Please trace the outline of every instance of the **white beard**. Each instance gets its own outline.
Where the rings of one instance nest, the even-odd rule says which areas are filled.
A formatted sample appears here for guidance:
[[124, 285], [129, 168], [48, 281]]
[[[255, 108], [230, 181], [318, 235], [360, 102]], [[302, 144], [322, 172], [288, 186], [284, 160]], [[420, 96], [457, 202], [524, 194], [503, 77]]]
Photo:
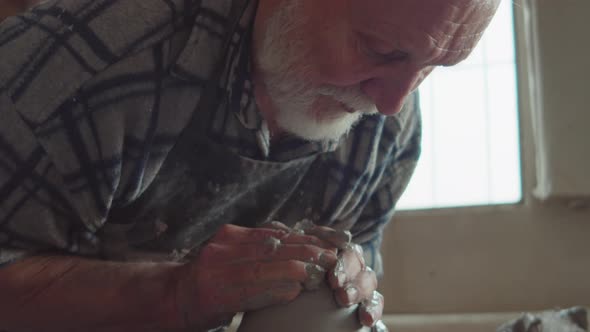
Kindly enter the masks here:
[[[295, 37], [293, 31], [298, 31], [305, 22], [298, 10], [300, 4], [299, 0], [291, 0], [284, 3], [280, 9], [268, 20], [268, 26], [264, 38], [262, 48], [257, 59], [263, 74], [266, 91], [273, 103], [277, 112], [274, 116], [277, 125], [282, 129], [304, 139], [316, 141], [323, 140], [337, 140], [348, 132], [363, 114], [369, 114], [377, 112], [376, 107], [372, 101], [361, 92], [359, 87], [315, 86], [308, 79], [312, 70], [309, 65], [304, 65], [307, 54], [304, 44], [300, 37]], [[313, 104], [322, 96], [330, 98], [334, 101], [333, 105], [334, 109], [314, 109]], [[339, 107], [340, 102], [356, 112], [348, 113], [343, 107]]]

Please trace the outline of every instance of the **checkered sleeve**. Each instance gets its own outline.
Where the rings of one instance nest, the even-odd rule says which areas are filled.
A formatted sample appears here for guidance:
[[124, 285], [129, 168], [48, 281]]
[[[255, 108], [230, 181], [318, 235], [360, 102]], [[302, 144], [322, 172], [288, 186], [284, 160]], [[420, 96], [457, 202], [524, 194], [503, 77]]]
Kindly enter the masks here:
[[166, 40], [182, 20], [184, 0], [47, 0], [28, 12], [7, 19], [0, 24], [0, 148], [0, 265], [43, 251], [55, 251], [86, 255], [98, 255], [96, 233], [104, 223], [115, 200], [122, 204], [137, 197], [153, 177], [186, 118], [186, 114], [165, 116], [159, 112], [159, 105], [166, 103], [184, 110], [177, 94], [160, 95], [164, 79], [164, 67], [168, 62]]
[[415, 93], [400, 114], [387, 120], [382, 132], [381, 149], [389, 152], [383, 161], [381, 177], [375, 189], [369, 197], [357, 223], [357, 228], [353, 230], [358, 236], [365, 252], [365, 257], [368, 265], [372, 267], [379, 275], [383, 275], [383, 268], [380, 250], [383, 229], [391, 220], [394, 214], [396, 204], [408, 184], [417, 164], [420, 153], [421, 129], [419, 110], [419, 100], [418, 93]]
[[90, 230], [80, 220], [78, 203], [74, 200], [71, 193], [64, 189], [63, 178], [29, 127], [15, 110], [14, 106], [5, 95], [0, 95], [0, 265], [19, 259], [38, 251], [51, 249], [74, 250], [72, 236], [75, 232], [81, 235]]

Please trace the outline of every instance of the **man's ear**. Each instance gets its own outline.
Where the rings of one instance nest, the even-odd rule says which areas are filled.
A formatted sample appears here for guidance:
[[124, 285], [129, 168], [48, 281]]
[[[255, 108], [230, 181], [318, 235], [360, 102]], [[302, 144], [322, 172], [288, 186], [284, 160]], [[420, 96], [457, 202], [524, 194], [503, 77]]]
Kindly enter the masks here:
[[524, 314], [523, 316], [505, 324], [498, 328], [496, 332], [542, 332], [541, 325], [541, 320], [533, 315], [529, 314]]
[[560, 312], [560, 315], [567, 318], [581, 328], [585, 330], [589, 329], [588, 328], [588, 321], [587, 312], [585, 308], [581, 307], [572, 307], [574, 308], [565, 309]]

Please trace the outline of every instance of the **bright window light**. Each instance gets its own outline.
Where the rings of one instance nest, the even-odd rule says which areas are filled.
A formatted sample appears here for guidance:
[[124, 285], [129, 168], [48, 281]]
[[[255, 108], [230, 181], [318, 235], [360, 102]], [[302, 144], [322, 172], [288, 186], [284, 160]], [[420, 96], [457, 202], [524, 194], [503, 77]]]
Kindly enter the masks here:
[[423, 128], [422, 156], [411, 182], [398, 204], [398, 209], [421, 209], [514, 203], [520, 201], [522, 196], [520, 164], [516, 72], [512, 5], [512, 1], [502, 1], [497, 14], [478, 46], [469, 58], [458, 66], [436, 69], [420, 87]]

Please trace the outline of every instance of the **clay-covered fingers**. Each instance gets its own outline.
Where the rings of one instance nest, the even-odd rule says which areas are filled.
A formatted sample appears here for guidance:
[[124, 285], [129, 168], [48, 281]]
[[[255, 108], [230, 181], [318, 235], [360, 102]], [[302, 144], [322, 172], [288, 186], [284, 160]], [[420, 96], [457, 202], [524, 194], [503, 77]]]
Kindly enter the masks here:
[[[370, 298], [366, 299], [362, 301], [358, 310], [359, 319], [363, 326], [373, 326], [381, 320], [384, 307], [384, 298], [378, 291], [374, 291]], [[386, 329], [384, 330], [377, 330], [380, 331], [387, 331]]]
[[381, 319], [384, 306], [384, 299], [382, 295], [376, 291], [378, 284], [377, 278], [375, 273], [370, 267], [366, 267], [357, 274], [355, 279], [346, 283], [343, 287], [335, 289], [334, 294], [337, 303], [341, 306], [346, 307], [360, 303], [358, 311], [359, 321], [365, 326], [373, 326]]
[[310, 220], [304, 219], [296, 224], [292, 229], [281, 222], [275, 221], [262, 225], [269, 228], [288, 231], [292, 231], [294, 230], [303, 234], [312, 235], [330, 243], [330, 244], [339, 249], [344, 249], [351, 242], [352, 236], [350, 231], [346, 230], [336, 230], [336, 229], [324, 226], [318, 226]]
[[352, 236], [349, 231], [336, 230], [332, 228], [321, 226], [314, 226], [304, 230], [304, 233], [308, 235], [312, 235], [330, 243], [334, 246], [339, 249], [345, 249], [351, 242]]
[[208, 243], [231, 243], [236, 244], [259, 243], [263, 243], [270, 238], [274, 238], [279, 240], [284, 244], [305, 244], [314, 245], [322, 248], [329, 249], [334, 247], [330, 242], [320, 239], [316, 236], [303, 234], [300, 232], [292, 231], [288, 231], [284, 229], [270, 228], [250, 228], [227, 224], [221, 227]]
[[328, 280], [332, 289], [342, 288], [347, 284], [355, 280], [361, 271], [365, 270], [366, 264], [364, 258], [363, 250], [361, 246], [356, 244], [349, 244], [346, 248], [340, 252], [337, 262], [333, 270], [330, 271]]
[[372, 299], [375, 290], [377, 289], [378, 283], [376, 275], [372, 269], [367, 268], [358, 273], [355, 279], [347, 283], [342, 287], [335, 289], [334, 294], [337, 303], [342, 306], [345, 307], [360, 303], [367, 300]]
[[352, 235], [350, 231], [346, 230], [339, 230], [329, 227], [315, 225], [311, 220], [304, 220], [299, 222], [292, 228], [280, 222], [275, 221], [264, 224], [262, 227], [267, 228], [289, 232], [297, 232], [300, 234], [311, 235], [329, 243], [334, 247], [340, 249], [344, 249], [351, 243]]
[[325, 278], [326, 274], [326, 270], [320, 266], [312, 263], [306, 263], [299, 261], [291, 260], [289, 261], [255, 262], [247, 262], [227, 265], [220, 269], [216, 269], [208, 272], [207, 277], [211, 283], [217, 280], [223, 280], [224, 284], [231, 285], [246, 285], [267, 283], [268, 284], [284, 282], [296, 282], [308, 289], [316, 289]]
[[211, 243], [202, 249], [200, 254], [203, 260], [213, 266], [245, 262], [289, 261], [294, 260], [307, 263], [311, 263], [319, 265], [325, 269], [330, 269], [336, 264], [337, 256], [334, 250], [322, 248], [314, 245], [300, 244], [291, 244], [273, 243], [266, 241], [262, 243], [250, 244], [221, 244]]

